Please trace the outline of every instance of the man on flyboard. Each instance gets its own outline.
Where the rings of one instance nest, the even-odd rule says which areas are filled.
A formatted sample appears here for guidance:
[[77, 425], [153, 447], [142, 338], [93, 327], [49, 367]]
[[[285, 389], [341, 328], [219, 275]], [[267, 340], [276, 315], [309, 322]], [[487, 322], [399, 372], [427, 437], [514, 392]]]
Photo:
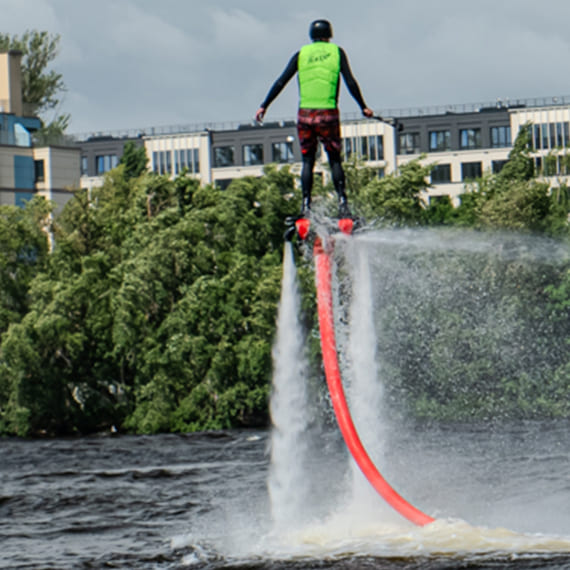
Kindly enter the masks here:
[[345, 189], [345, 178], [341, 156], [340, 119], [338, 106], [339, 80], [341, 74], [350, 93], [360, 107], [364, 116], [373, 117], [374, 113], [365, 103], [358, 84], [351, 71], [346, 54], [342, 48], [329, 41], [333, 36], [331, 23], [326, 20], [315, 20], [310, 26], [309, 34], [313, 42], [302, 47], [290, 60], [280, 77], [275, 81], [257, 112], [255, 117], [258, 122], [262, 121], [269, 106], [293, 76], [298, 73], [300, 100], [297, 121], [297, 127], [302, 156], [301, 184], [303, 197], [301, 213], [302, 218], [308, 217], [310, 209], [314, 170], [318, 141], [322, 143], [328, 156], [333, 182], [339, 201], [339, 218], [351, 217]]

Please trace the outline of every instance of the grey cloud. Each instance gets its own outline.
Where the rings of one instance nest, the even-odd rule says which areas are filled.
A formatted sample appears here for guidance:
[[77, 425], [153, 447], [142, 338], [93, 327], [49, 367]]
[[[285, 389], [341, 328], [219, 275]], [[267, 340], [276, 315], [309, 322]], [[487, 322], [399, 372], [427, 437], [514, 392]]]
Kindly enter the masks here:
[[[29, 27], [62, 34], [61, 54], [54, 64], [69, 88], [64, 104], [73, 117], [72, 129], [78, 131], [131, 128], [178, 123], [242, 120], [250, 118], [291, 55], [306, 41], [309, 22], [319, 16], [332, 20], [336, 41], [345, 48], [368, 104], [377, 110], [426, 105], [491, 101], [498, 97], [526, 97], [570, 94], [570, 85], [564, 65], [570, 50], [570, 40], [566, 30], [570, 15], [568, 0], [544, 0], [540, 3], [529, 0], [401, 0], [360, 0], [356, 2], [291, 0], [285, 4], [256, 0], [160, 0], [100, 0], [96, 3], [79, 0], [0, 0], [3, 32], [21, 33]], [[293, 81], [270, 109], [271, 117], [294, 117], [296, 104], [296, 87]], [[343, 87], [341, 94], [341, 111], [356, 112], [356, 107]]]

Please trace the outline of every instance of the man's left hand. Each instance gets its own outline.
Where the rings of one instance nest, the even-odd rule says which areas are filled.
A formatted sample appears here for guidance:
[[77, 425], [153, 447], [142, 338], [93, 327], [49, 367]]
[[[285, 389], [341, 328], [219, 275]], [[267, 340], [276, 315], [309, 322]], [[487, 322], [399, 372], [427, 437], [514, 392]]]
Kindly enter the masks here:
[[265, 108], [261, 107], [256, 111], [255, 118], [258, 123], [262, 123], [265, 113]]

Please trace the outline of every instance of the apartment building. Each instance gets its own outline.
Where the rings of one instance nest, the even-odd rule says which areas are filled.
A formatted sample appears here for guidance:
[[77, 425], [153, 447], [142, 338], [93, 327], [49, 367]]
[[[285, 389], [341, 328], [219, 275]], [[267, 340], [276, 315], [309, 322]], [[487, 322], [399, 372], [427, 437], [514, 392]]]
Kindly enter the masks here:
[[[565, 155], [570, 147], [570, 97], [559, 97], [536, 100], [500, 101], [489, 104], [475, 104], [411, 110], [397, 110], [390, 113], [397, 126], [373, 119], [343, 117], [341, 132], [345, 160], [356, 156], [383, 176], [393, 172], [414, 158], [433, 165], [428, 196], [429, 200], [448, 195], [456, 205], [469, 182], [488, 172], [498, 173], [507, 160], [520, 127], [530, 124], [537, 171], [553, 182], [567, 179]], [[115, 157], [105, 163], [110, 169], [118, 160], [127, 139], [145, 146], [149, 160], [149, 169], [160, 174], [175, 176], [184, 170], [205, 184], [212, 183], [225, 190], [236, 177], [261, 176], [267, 164], [289, 165], [294, 172], [300, 172], [301, 155], [293, 119], [256, 125], [252, 122], [225, 126], [170, 127], [169, 132], [147, 135], [142, 133], [130, 138], [105, 135], [106, 154], [101, 152], [101, 140], [89, 139], [78, 141], [86, 171], [82, 170], [82, 186], [101, 184], [100, 173], [95, 168], [97, 164], [102, 164], [107, 154]], [[314, 172], [328, 182], [329, 176], [325, 152], [321, 150]], [[555, 154], [559, 162], [550, 161], [550, 171], [544, 171], [545, 156]], [[91, 158], [96, 148], [99, 154]]]
[[81, 150], [74, 145], [62, 146], [39, 146], [34, 143], [34, 135], [41, 127], [41, 122], [22, 101], [21, 52], [13, 50], [0, 53], [0, 205], [22, 205], [37, 193], [55, 202], [58, 208], [62, 207], [80, 185], [80, 174], [79, 165]]

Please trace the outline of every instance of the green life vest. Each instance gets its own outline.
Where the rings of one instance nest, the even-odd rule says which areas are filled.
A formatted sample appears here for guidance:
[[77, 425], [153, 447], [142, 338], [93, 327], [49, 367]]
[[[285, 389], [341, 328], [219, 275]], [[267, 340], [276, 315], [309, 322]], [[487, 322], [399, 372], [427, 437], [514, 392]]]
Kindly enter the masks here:
[[337, 94], [340, 71], [340, 48], [336, 45], [329, 42], [318, 41], [301, 47], [298, 58], [298, 76], [300, 95], [300, 102], [299, 107], [303, 109], [333, 109], [337, 107]]

